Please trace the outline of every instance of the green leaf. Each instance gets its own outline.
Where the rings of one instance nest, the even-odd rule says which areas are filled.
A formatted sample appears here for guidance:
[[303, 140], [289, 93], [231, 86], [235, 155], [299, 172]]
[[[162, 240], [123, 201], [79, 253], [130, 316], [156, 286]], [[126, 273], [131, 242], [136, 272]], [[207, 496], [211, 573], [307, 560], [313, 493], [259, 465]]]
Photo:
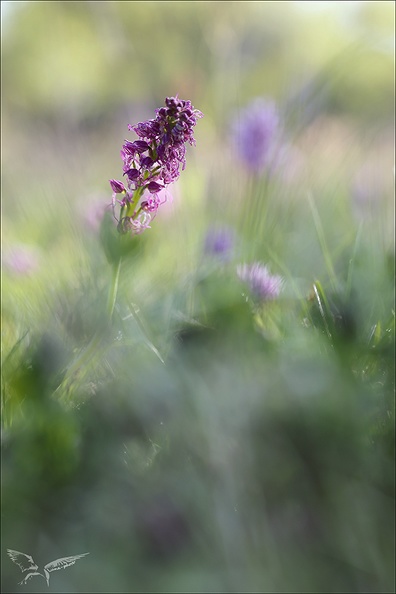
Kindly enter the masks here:
[[129, 233], [125, 234], [120, 234], [117, 228], [114, 218], [110, 213], [106, 213], [103, 218], [100, 230], [100, 242], [104, 250], [107, 260], [112, 264], [117, 263], [120, 259], [133, 253], [142, 244], [142, 238]]

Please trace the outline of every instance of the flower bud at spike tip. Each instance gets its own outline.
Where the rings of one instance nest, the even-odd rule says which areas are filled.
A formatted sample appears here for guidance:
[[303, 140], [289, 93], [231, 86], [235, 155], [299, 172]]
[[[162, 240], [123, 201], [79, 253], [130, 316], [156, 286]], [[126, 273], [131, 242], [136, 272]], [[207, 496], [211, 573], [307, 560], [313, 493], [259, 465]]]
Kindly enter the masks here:
[[109, 180], [112, 190], [116, 193], [122, 193], [126, 191], [125, 188], [124, 184], [120, 181], [113, 179], [111, 180]]

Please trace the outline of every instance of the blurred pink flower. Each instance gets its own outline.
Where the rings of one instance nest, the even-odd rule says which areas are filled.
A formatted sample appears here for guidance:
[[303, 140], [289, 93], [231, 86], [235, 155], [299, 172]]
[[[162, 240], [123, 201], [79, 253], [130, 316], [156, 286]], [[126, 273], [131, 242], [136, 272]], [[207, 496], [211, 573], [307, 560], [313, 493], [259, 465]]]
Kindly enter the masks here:
[[111, 211], [111, 205], [107, 196], [93, 195], [81, 203], [80, 214], [84, 227], [96, 234], [99, 230], [103, 217], [106, 211]]
[[[178, 184], [176, 183], [172, 184], [172, 192], [169, 186], [160, 191], [156, 195], [159, 199], [161, 206], [161, 219], [166, 219], [171, 218], [174, 214], [174, 209], [180, 205], [180, 193]], [[145, 197], [151, 195], [148, 193], [143, 193], [143, 201]]]
[[374, 215], [378, 210], [381, 201], [386, 193], [386, 181], [381, 173], [380, 169], [370, 162], [366, 162], [357, 170], [353, 179], [351, 188], [352, 194], [352, 206], [356, 216], [366, 218]]
[[36, 247], [29, 245], [20, 243], [18, 244], [14, 244], [6, 248], [3, 253], [2, 264], [7, 271], [17, 275], [24, 276], [32, 274], [39, 268], [40, 260], [40, 252]]

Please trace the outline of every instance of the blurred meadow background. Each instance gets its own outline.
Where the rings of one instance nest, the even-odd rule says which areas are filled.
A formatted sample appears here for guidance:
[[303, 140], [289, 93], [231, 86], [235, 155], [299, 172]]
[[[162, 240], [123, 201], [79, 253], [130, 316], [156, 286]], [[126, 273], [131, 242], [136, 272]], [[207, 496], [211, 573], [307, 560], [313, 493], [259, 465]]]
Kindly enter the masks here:
[[[111, 2], [2, 2], [2, 592], [39, 592], [48, 587], [39, 575], [18, 586], [25, 575], [7, 555], [7, 548], [29, 554], [39, 566], [62, 557], [90, 552], [72, 567], [51, 574], [50, 591], [59, 592], [394, 592], [394, 391], [395, 381], [394, 304], [394, 2]], [[137, 136], [126, 127], [154, 117], [166, 97], [177, 95], [204, 113], [194, 131], [197, 146], [187, 148], [187, 167], [169, 190], [173, 198], [162, 205], [150, 229], [130, 239], [122, 264], [113, 318], [106, 323], [106, 303], [112, 276], [112, 245], [118, 241], [112, 221], [110, 179], [122, 179], [121, 145]], [[281, 282], [281, 290], [263, 296], [246, 270], [256, 262]], [[100, 336], [89, 360], [72, 368], [94, 336]]]

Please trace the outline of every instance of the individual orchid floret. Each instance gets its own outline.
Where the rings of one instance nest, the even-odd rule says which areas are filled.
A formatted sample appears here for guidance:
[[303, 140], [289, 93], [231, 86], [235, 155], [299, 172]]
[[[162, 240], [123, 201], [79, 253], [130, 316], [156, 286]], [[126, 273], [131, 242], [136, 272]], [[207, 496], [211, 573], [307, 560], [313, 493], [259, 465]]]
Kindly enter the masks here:
[[109, 180], [111, 187], [113, 190], [113, 192], [117, 194], [122, 193], [126, 191], [124, 184], [120, 181], [113, 179], [111, 180]]
[[234, 145], [241, 160], [250, 171], [255, 174], [260, 174], [265, 170], [270, 167], [278, 149], [278, 145], [280, 129], [280, 118], [278, 110], [275, 103], [271, 100], [262, 98], [257, 98], [250, 103], [245, 109], [241, 111], [235, 119], [232, 128]]
[[247, 283], [253, 295], [262, 301], [266, 301], [275, 299], [279, 296], [283, 286], [283, 278], [280, 276], [271, 274], [267, 266], [257, 262], [249, 265], [244, 264], [237, 267], [237, 272], [238, 276], [243, 282]]
[[[122, 234], [130, 230], [134, 233], [139, 232], [150, 226], [146, 222], [153, 219], [163, 201], [158, 197], [168, 185], [176, 181], [186, 164], [186, 151], [185, 144], [195, 145], [193, 130], [198, 118], [204, 117], [202, 113], [193, 107], [190, 101], [180, 100], [178, 96], [166, 98], [164, 107], [157, 109], [155, 118], [135, 125], [128, 125], [128, 129], [134, 131], [138, 137], [136, 141], [125, 140], [120, 153], [123, 163], [123, 171], [124, 183], [117, 180], [109, 180], [113, 191], [113, 206], [117, 201], [120, 206], [120, 215], [118, 228]], [[123, 194], [122, 200], [117, 199], [115, 194]], [[148, 192], [150, 197], [142, 196]]]
[[136, 218], [130, 217], [124, 217], [119, 221], [118, 226], [118, 231], [123, 234], [124, 234], [130, 231], [134, 235], [141, 234], [145, 230], [150, 227], [150, 223], [153, 217], [149, 213], [142, 211]]

